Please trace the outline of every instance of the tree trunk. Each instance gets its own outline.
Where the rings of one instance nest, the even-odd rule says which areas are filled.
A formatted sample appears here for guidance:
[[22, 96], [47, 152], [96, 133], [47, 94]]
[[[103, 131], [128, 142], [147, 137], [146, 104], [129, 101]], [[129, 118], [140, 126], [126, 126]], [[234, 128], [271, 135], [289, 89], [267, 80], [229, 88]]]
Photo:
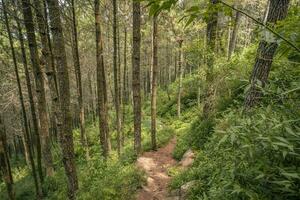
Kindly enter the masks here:
[[[36, 115], [36, 111], [32, 89], [29, 70], [28, 71], [28, 66], [27, 62], [26, 53], [23, 35], [21, 27], [19, 20], [15, 16], [16, 25], [17, 23], [18, 35], [19, 41], [20, 43], [22, 58], [23, 65], [25, 73], [27, 89], [28, 93], [32, 119], [33, 125], [33, 130], [35, 138], [36, 143], [37, 159], [37, 165], [39, 176], [42, 182], [43, 177], [42, 164], [41, 159], [42, 161], [41, 154], [41, 148], [40, 135], [39, 124], [38, 119]], [[25, 148], [28, 152], [28, 150], [25, 144]], [[26, 156], [28, 157], [28, 153], [25, 154], [27, 154]], [[25, 131], [25, 126], [24, 129]]]
[[26, 145], [28, 150], [30, 163], [34, 180], [36, 192], [36, 196], [38, 200], [42, 198], [42, 191], [40, 186], [40, 182], [37, 174], [36, 171], [34, 160], [29, 139], [29, 131], [27, 122], [27, 118], [25, 105], [22, 90], [21, 83], [19, 75], [17, 61], [13, 42], [8, 20], [6, 8], [3, 0], [2, 0], [2, 4], [4, 13], [5, 22], [8, 34], [12, 55], [17, 83], [19, 96], [19, 100], [21, 105], [22, 111], [23, 121], [25, 129], [24, 136]]
[[142, 149], [141, 144], [141, 98], [140, 77], [140, 58], [141, 36], [141, 32], [140, 28], [141, 24], [141, 13], [140, 2], [138, 1], [133, 0], [132, 4], [133, 10], [133, 30], [132, 63], [132, 81], [133, 99], [134, 121], [134, 148], [137, 154], [140, 154]]
[[[256, 105], [260, 101], [262, 94], [261, 88], [264, 88], [267, 83], [268, 78], [270, 71], [273, 59], [278, 45], [273, 36], [268, 35], [266, 34], [270, 32], [266, 32], [265, 38], [260, 41], [255, 62], [250, 81], [250, 88], [247, 93], [245, 101], [245, 105], [246, 109], [248, 109]], [[270, 2], [268, 14], [267, 19], [267, 23], [272, 26], [273, 26], [279, 21], [284, 19], [287, 15], [289, 3], [289, 0], [271, 0]]]
[[109, 153], [109, 141], [108, 143], [109, 137], [108, 116], [107, 95], [106, 81], [104, 65], [103, 50], [103, 44], [101, 32], [100, 21], [101, 23], [100, 8], [100, 4], [99, 0], [95, 0], [95, 18], [96, 40], [96, 50], [97, 72], [97, 88], [98, 100], [99, 118], [100, 140], [101, 145], [102, 149], [102, 154], [106, 159]]
[[116, 118], [117, 136], [117, 147], [118, 155], [120, 155], [121, 143], [120, 134], [121, 136], [121, 120], [120, 101], [120, 94], [119, 77], [119, 73], [120, 73], [118, 68], [117, 59], [118, 50], [117, 45], [117, 0], [112, 0], [113, 6], [113, 51], [113, 59], [114, 79], [114, 88], [115, 96], [114, 101], [115, 99]]
[[74, 63], [76, 81], [77, 89], [77, 94], [79, 109], [78, 108], [79, 114], [78, 112], [79, 117], [80, 131], [81, 139], [81, 143], [85, 150], [86, 158], [87, 159], [89, 159], [89, 152], [87, 140], [87, 136], [85, 130], [85, 117], [83, 101], [82, 82], [80, 64], [79, 54], [78, 43], [77, 28], [76, 17], [74, 0], [71, 0], [72, 8], [72, 27], [73, 31], [72, 38], [73, 39], [72, 46], [73, 59]]
[[177, 117], [180, 118], [181, 116], [181, 99], [182, 87], [183, 71], [184, 73], [183, 66], [183, 60], [182, 45], [183, 41], [181, 38], [179, 41], [178, 39], [179, 47], [179, 61], [178, 65], [179, 77], [178, 93], [177, 96]]
[[2, 120], [1, 115], [0, 117], [0, 171], [1, 177], [3, 177], [4, 181], [5, 182], [8, 194], [8, 198], [11, 200], [14, 200], [15, 198], [15, 193], [12, 174], [11, 170], [10, 161], [7, 152], [8, 152], [6, 136], [5, 128], [4, 123]]
[[158, 61], [158, 57], [157, 53], [158, 49], [158, 29], [157, 20], [158, 16], [156, 15], [153, 17], [152, 32], [153, 30], [152, 35], [152, 80], [151, 103], [151, 133], [152, 149], [155, 150], [157, 149], [156, 134], [156, 114], [157, 110], [156, 106], [157, 96], [157, 81]]
[[213, 81], [213, 71], [215, 58], [217, 30], [218, 18], [218, 14], [216, 6], [217, 2], [217, 0], [210, 0], [210, 4], [209, 6], [211, 10], [213, 10], [207, 20], [207, 34], [206, 38], [207, 42], [206, 41], [207, 49], [207, 62], [206, 81], [205, 96], [205, 100], [203, 108], [203, 116], [204, 118], [208, 118], [211, 113], [213, 109], [213, 102], [211, 98], [212, 98], [213, 92], [213, 88], [211, 85]]
[[59, 89], [60, 104], [59, 121], [62, 124], [58, 124], [61, 131], [60, 140], [63, 158], [64, 167], [68, 180], [68, 193], [69, 199], [75, 199], [75, 194], [78, 188], [78, 182], [75, 163], [75, 159], [73, 139], [72, 130], [72, 119], [70, 109], [70, 87], [68, 69], [65, 47], [65, 43], [62, 26], [61, 20], [60, 11], [58, 0], [47, 0], [48, 7], [52, 33], [53, 37], [53, 41], [54, 55], [57, 64]]
[[241, 17], [241, 13], [237, 11], [235, 16], [234, 25], [230, 39], [228, 51], [228, 60], [230, 60], [231, 56], [235, 49], [236, 42], [237, 36], [238, 31]]
[[35, 31], [32, 13], [30, 3], [28, 0], [22, 0], [23, 9], [23, 13], [26, 31], [27, 33], [28, 43], [34, 74], [36, 86], [36, 91], [38, 103], [38, 109], [40, 125], [41, 139], [41, 144], [44, 163], [46, 169], [47, 175], [53, 175], [53, 163], [51, 151], [51, 146], [49, 134], [49, 121], [47, 112], [47, 108], [45, 92], [45, 83], [43, 77], [43, 73], [40, 64], [39, 60], [36, 40], [35, 35]]

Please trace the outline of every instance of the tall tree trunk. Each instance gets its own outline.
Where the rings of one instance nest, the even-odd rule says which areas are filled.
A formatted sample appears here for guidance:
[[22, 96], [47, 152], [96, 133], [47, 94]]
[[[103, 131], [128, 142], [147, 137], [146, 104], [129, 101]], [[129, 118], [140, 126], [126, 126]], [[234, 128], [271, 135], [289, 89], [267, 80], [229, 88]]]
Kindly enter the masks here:
[[102, 149], [102, 153], [105, 158], [108, 156], [109, 152], [109, 141], [108, 143], [109, 137], [108, 116], [107, 95], [106, 81], [104, 65], [103, 48], [103, 44], [101, 32], [100, 21], [101, 23], [100, 8], [100, 2], [99, 0], [95, 0], [95, 18], [96, 40], [96, 50], [97, 72], [97, 88], [98, 100], [99, 118], [100, 140], [101, 145]]
[[12, 55], [14, 66], [15, 73], [16, 77], [18, 90], [19, 96], [19, 100], [21, 105], [23, 120], [24, 125], [25, 129], [24, 135], [25, 143], [27, 147], [29, 155], [30, 165], [31, 165], [32, 173], [35, 185], [36, 195], [37, 199], [41, 199], [42, 197], [42, 193], [40, 181], [36, 172], [35, 164], [33, 156], [29, 138], [30, 138], [29, 133], [26, 110], [22, 91], [21, 83], [18, 70], [18, 66], [15, 52], [14, 48], [14, 44], [13, 42], [8, 20], [6, 7], [5, 6], [4, 0], [2, 0], [2, 5], [4, 14], [5, 22], [9, 39]]
[[48, 23], [48, 14], [46, 0], [43, 0], [44, 14], [44, 20], [46, 20], [45, 24], [48, 44], [50, 57], [51, 59], [51, 67], [50, 64], [46, 65], [46, 73], [48, 81], [49, 89], [50, 87], [51, 99], [52, 102], [51, 107], [51, 121], [53, 133], [53, 137], [58, 143], [58, 136], [62, 133], [59, 133], [58, 126], [58, 119], [59, 99], [58, 85], [57, 82], [56, 71], [54, 59], [51, 42], [49, 27]]
[[[245, 106], [247, 110], [257, 104], [261, 98], [262, 94], [261, 87], [264, 88], [267, 83], [268, 78], [270, 71], [272, 63], [278, 44], [274, 38], [269, 38], [274, 36], [267, 35], [267, 31], [265, 37], [260, 41], [255, 62], [250, 81], [251, 86], [247, 93], [245, 101]], [[273, 26], [279, 21], [284, 19], [287, 15], [289, 3], [289, 0], [271, 0], [270, 2], [268, 14], [267, 19], [267, 23], [272, 26]]]
[[[35, 11], [38, 24], [38, 28], [42, 46], [42, 56], [39, 64], [37, 49], [34, 32], [33, 20], [30, 8], [26, 8], [26, 15], [24, 12], [25, 25], [27, 32], [28, 38], [31, 37], [31, 41], [27, 41], [33, 45], [31, 50], [31, 59], [33, 63], [34, 72], [36, 81], [38, 102], [38, 109], [40, 120], [42, 150], [44, 162], [46, 169], [46, 176], [52, 176], [54, 172], [53, 165], [51, 150], [50, 136], [49, 131], [49, 121], [47, 113], [47, 108], [44, 83], [42, 69], [40, 65], [45, 63], [47, 69], [52, 68], [52, 61], [50, 55], [48, 42], [46, 29], [45, 22], [43, 14], [43, 10], [40, 3], [40, 0], [34, 0]], [[30, 5], [30, 2], [27, 0], [23, 0], [23, 4], [25, 3], [26, 7]]]
[[115, 99], [116, 118], [117, 136], [117, 147], [118, 155], [120, 155], [121, 143], [120, 134], [121, 136], [121, 119], [120, 100], [120, 93], [119, 74], [121, 72], [119, 72], [117, 60], [118, 51], [117, 44], [117, 0], [112, 0], [113, 8], [113, 54], [113, 59], [114, 79], [114, 88], [115, 96], [114, 101]]
[[142, 149], [141, 144], [141, 98], [140, 77], [140, 58], [141, 36], [141, 13], [140, 2], [138, 1], [133, 0], [132, 4], [133, 12], [133, 30], [132, 63], [132, 83], [133, 99], [134, 121], [134, 148], [137, 154], [140, 154]]
[[179, 77], [179, 81], [177, 97], [177, 117], [180, 118], [181, 116], [181, 100], [182, 86], [183, 72], [184, 74], [183, 64], [183, 60], [182, 45], [183, 41], [181, 38], [179, 41], [178, 39], [179, 47], [179, 61], [178, 65]]
[[75, 199], [75, 194], [78, 188], [78, 182], [76, 168], [75, 163], [75, 159], [73, 139], [72, 130], [72, 119], [70, 109], [70, 87], [68, 69], [65, 47], [65, 43], [62, 26], [61, 20], [60, 11], [58, 0], [47, 0], [48, 7], [52, 33], [53, 37], [53, 41], [54, 55], [57, 64], [59, 89], [60, 105], [59, 120], [62, 124], [59, 124], [60, 134], [60, 140], [63, 158], [64, 167], [68, 180], [68, 193], [69, 199]]
[[212, 85], [211, 85], [213, 81], [213, 71], [215, 59], [216, 43], [217, 32], [218, 16], [216, 5], [218, 1], [216, 0], [210, 0], [210, 4], [209, 6], [212, 11], [209, 16], [207, 20], [207, 34], [206, 38], [207, 42], [206, 41], [207, 49], [207, 63], [206, 78], [205, 99], [204, 105], [203, 108], [203, 116], [204, 118], [208, 118], [211, 113], [213, 109], [213, 100], [212, 102], [213, 89]]
[[231, 56], [235, 49], [237, 36], [238, 31], [241, 17], [241, 13], [237, 11], [235, 16], [234, 25], [230, 39], [228, 51], [228, 60], [230, 60]]
[[6, 135], [4, 123], [2, 120], [1, 115], [0, 117], [0, 173], [3, 178], [6, 185], [7, 190], [9, 199], [12, 200], [16, 199], [15, 197], [15, 193], [13, 179], [11, 170], [10, 161], [7, 153], [8, 151], [8, 149]]
[[28, 44], [30, 52], [30, 54], [34, 75], [36, 86], [36, 91], [38, 103], [37, 105], [38, 107], [39, 119], [40, 123], [41, 143], [43, 158], [45, 167], [48, 175], [53, 175], [53, 165], [50, 142], [49, 131], [49, 122], [47, 110], [45, 91], [45, 83], [43, 77], [43, 73], [40, 64], [35, 35], [35, 31], [32, 13], [30, 3], [28, 0], [22, 0], [23, 10], [24, 21], [28, 40]]
[[74, 0], [71, 0], [72, 8], [72, 27], [73, 31], [72, 38], [73, 39], [72, 46], [73, 58], [76, 78], [77, 92], [78, 103], [79, 107], [78, 112], [79, 110], [78, 116], [79, 114], [81, 142], [81, 143], [85, 150], [86, 158], [89, 159], [89, 153], [87, 136], [85, 130], [85, 117], [83, 101], [82, 83], [81, 74], [80, 61], [79, 56], [78, 41], [77, 28], [76, 17]]
[[[32, 119], [33, 125], [33, 130], [35, 138], [36, 143], [37, 159], [37, 166], [39, 174], [39, 176], [42, 182], [43, 173], [42, 168], [41, 148], [40, 135], [39, 124], [38, 119], [36, 115], [36, 111], [32, 89], [29, 70], [28, 69], [25, 46], [24, 41], [22, 30], [19, 20], [15, 15], [15, 19], [17, 26], [18, 32], [18, 36], [20, 44], [22, 57], [22, 60], [25, 73], [27, 89], [28, 93]], [[28, 151], [27, 147], [24, 148]], [[26, 153], [27, 155], [28, 157], [28, 153]]]
[[151, 101], [151, 133], [152, 149], [155, 150], [157, 149], [156, 134], [156, 113], [157, 107], [156, 109], [157, 93], [157, 81], [158, 61], [158, 57], [157, 53], [158, 49], [158, 29], [157, 20], [158, 16], [156, 15], [153, 16], [152, 31], [152, 82]]
[[[123, 111], [122, 116], [122, 120], [123, 124], [125, 123], [126, 109], [126, 105], [127, 105], [129, 101], [128, 94], [128, 77], [127, 60], [127, 29], [128, 28], [124, 27], [124, 52], [123, 57], [124, 61], [123, 66], [124, 64], [123, 71], [123, 92], [122, 97], [123, 95], [123, 102], [122, 100], [123, 105], [122, 107]], [[124, 131], [124, 127], [122, 130], [122, 138], [121, 142], [122, 146], [124, 146], [125, 136]]]

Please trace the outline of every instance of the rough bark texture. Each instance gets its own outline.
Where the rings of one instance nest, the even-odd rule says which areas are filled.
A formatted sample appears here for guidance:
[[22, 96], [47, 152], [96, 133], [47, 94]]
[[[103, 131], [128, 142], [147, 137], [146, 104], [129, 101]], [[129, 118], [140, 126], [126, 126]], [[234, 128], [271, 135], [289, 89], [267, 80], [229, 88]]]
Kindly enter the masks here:
[[206, 46], [207, 44], [207, 65], [206, 78], [205, 97], [205, 102], [203, 108], [203, 116], [204, 118], [208, 118], [211, 113], [213, 109], [213, 103], [212, 98], [213, 92], [213, 88], [211, 84], [213, 80], [213, 71], [215, 58], [216, 46], [217, 29], [218, 19], [218, 14], [216, 6], [217, 2], [217, 0], [210, 0], [210, 4], [209, 6], [211, 11], [210, 15], [207, 20], [207, 35], [206, 37], [207, 41]]
[[[37, 159], [37, 166], [39, 174], [40, 179], [42, 180], [43, 176], [42, 168], [41, 147], [40, 136], [40, 132], [38, 122], [39, 124], [38, 119], [36, 114], [36, 110], [32, 88], [32, 86], [30, 78], [30, 73], [29, 73], [27, 60], [25, 47], [23, 34], [19, 20], [15, 17], [15, 20], [17, 25], [18, 33], [18, 37], [20, 44], [23, 65], [25, 73], [26, 81], [27, 88], [30, 106], [32, 120], [33, 126], [33, 130], [35, 138], [36, 145]], [[26, 145], [25, 146], [24, 145], [26, 158], [29, 162], [28, 155], [28, 150], [26, 146]]]
[[[124, 52], [123, 57], [124, 61], [123, 65], [123, 92], [122, 97], [123, 95], [122, 105], [123, 103], [122, 110], [122, 119], [123, 125], [125, 121], [126, 109], [126, 105], [127, 105], [129, 101], [128, 92], [128, 77], [127, 60], [127, 29], [125, 26], [124, 31]], [[124, 146], [125, 136], [124, 129], [122, 129], [122, 137], [121, 142], [122, 146]]]
[[120, 95], [119, 72], [120, 74], [117, 61], [118, 48], [117, 50], [117, 5], [117, 0], [112, 0], [113, 8], [113, 63], [114, 81], [114, 85], [115, 99], [114, 97], [115, 103], [116, 117], [117, 137], [117, 150], [119, 155], [120, 153], [121, 145], [121, 141], [120, 137], [121, 133], [121, 119], [120, 100]]
[[132, 60], [132, 81], [133, 99], [134, 121], [134, 148], [137, 154], [140, 154], [142, 149], [141, 148], [141, 104], [140, 71], [140, 58], [141, 36], [140, 28], [141, 24], [141, 13], [140, 2], [138, 1], [133, 0], [132, 6], [133, 8], [133, 39]]
[[240, 12], [236, 12], [234, 23], [233, 29], [230, 37], [228, 52], [228, 60], [230, 60], [231, 56], [235, 49], [236, 42], [237, 36], [238, 31], [241, 17], [241, 13]]
[[[38, 94], [38, 98], [39, 104], [41, 103], [43, 105], [38, 105], [39, 114], [42, 112], [47, 117], [42, 119], [40, 116], [40, 120], [45, 120], [45, 124], [43, 125], [42, 126], [42, 121], [39, 122], [41, 123], [42, 149], [43, 157], [46, 169], [46, 175], [48, 176], [52, 176], [54, 172], [52, 159], [50, 143], [49, 127], [49, 120], [47, 116], [46, 105], [45, 89], [40, 93], [42, 94], [36, 93]], [[47, 69], [51, 69], [52, 65], [52, 61], [49, 49], [48, 41], [45, 22], [43, 14], [43, 11], [40, 0], [34, 0], [34, 2], [36, 17], [38, 24], [38, 28], [42, 46], [42, 56], [40, 60], [40, 64], [45, 64], [46, 68]], [[40, 75], [36, 75], [35, 74], [36, 78], [43, 79], [42, 70], [41, 66], [40, 66], [36, 68], [38, 71], [34, 73], [38, 74]], [[50, 88], [55, 90], [55, 88], [51, 88], [52, 85], [50, 80], [49, 84]], [[56, 94], [56, 92], [52, 91], [52, 93]], [[47, 132], [44, 132], [46, 128], [47, 128]], [[44, 85], [44, 80], [41, 81]], [[45, 106], [44, 109], [40, 107]], [[45, 88], [44, 86], [41, 90]], [[30, 18], [27, 19], [30, 20]], [[31, 29], [34, 30], [34, 28]]]
[[158, 49], [158, 33], [157, 16], [156, 14], [153, 18], [152, 29], [152, 82], [151, 101], [151, 133], [152, 149], [155, 150], [157, 149], [156, 136], [156, 113], [157, 107], [156, 109], [157, 95], [157, 81], [158, 61], [158, 57], [157, 53]]
[[61, 133], [60, 138], [63, 160], [65, 170], [68, 180], [68, 195], [69, 199], [75, 199], [75, 194], [78, 188], [78, 182], [75, 163], [75, 158], [73, 141], [72, 128], [72, 121], [70, 109], [70, 87], [68, 69], [65, 47], [65, 43], [62, 26], [59, 5], [57, 0], [47, 0], [48, 7], [52, 33], [53, 37], [53, 41], [54, 55], [57, 65], [57, 69], [58, 73], [57, 75], [60, 94], [60, 112], [58, 116], [60, 122], [63, 122], [59, 127]]
[[[255, 62], [250, 81], [251, 86], [247, 93], [245, 101], [245, 106], [247, 110], [252, 107], [258, 103], [262, 95], [261, 88], [265, 87], [267, 82], [272, 63], [276, 50], [278, 46], [277, 42], [272, 39], [268, 41], [270, 38], [264, 38], [260, 41], [258, 49]], [[289, 0], [271, 0], [270, 2], [268, 15], [267, 18], [267, 23], [271, 26], [276, 24], [277, 22], [284, 19], [287, 15], [289, 3]]]
[[16, 77], [18, 90], [19, 96], [19, 100], [21, 105], [23, 121], [25, 129], [24, 133], [25, 145], [27, 146], [32, 174], [34, 179], [36, 194], [37, 199], [41, 199], [42, 197], [42, 191], [40, 185], [40, 180], [36, 172], [35, 164], [33, 156], [29, 138], [30, 138], [26, 110], [23, 96], [21, 84], [18, 70], [18, 66], [15, 52], [14, 48], [14, 44], [13, 42], [8, 19], [5, 5], [3, 0], [2, 0], [2, 4], [4, 13], [5, 22], [9, 39], [12, 55], [14, 66], [15, 73]]
[[14, 200], [15, 198], [15, 192], [13, 184], [13, 179], [11, 171], [10, 161], [8, 155], [8, 148], [7, 143], [4, 123], [0, 115], [0, 174], [3, 179], [4, 183], [5, 182], [8, 194], [8, 198], [11, 200]]
[[183, 40], [181, 39], [178, 40], [179, 48], [179, 60], [178, 65], [179, 77], [179, 81], [177, 97], [177, 116], [180, 117], [181, 115], [181, 100], [182, 86], [183, 72], [184, 74], [183, 65], [183, 59], [182, 46]]
[[108, 116], [107, 96], [106, 81], [104, 65], [103, 50], [103, 45], [100, 24], [101, 20], [100, 11], [100, 4], [99, 0], [95, 0], [95, 18], [96, 40], [96, 50], [97, 72], [97, 88], [98, 100], [99, 118], [100, 140], [101, 145], [102, 149], [102, 153], [105, 158], [108, 156], [109, 150], [109, 141], [108, 143], [109, 137]]
[[81, 71], [79, 55], [78, 43], [77, 28], [76, 18], [75, 11], [75, 7], [74, 0], [71, 1], [72, 7], [72, 28], [73, 32], [72, 36], [72, 49], [74, 66], [75, 70], [75, 74], [77, 90], [78, 105], [79, 107], [78, 111], [80, 128], [81, 143], [85, 150], [86, 158], [89, 159], [89, 153], [87, 136], [85, 130], [85, 117], [83, 101], [82, 82], [81, 75]]

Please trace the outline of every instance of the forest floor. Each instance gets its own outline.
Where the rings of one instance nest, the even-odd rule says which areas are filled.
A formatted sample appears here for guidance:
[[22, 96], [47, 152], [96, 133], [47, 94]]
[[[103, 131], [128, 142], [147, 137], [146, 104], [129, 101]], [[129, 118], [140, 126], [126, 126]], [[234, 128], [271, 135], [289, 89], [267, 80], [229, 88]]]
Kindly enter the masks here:
[[141, 157], [138, 158], [137, 162], [137, 166], [145, 172], [147, 176], [147, 185], [142, 188], [138, 193], [137, 200], [163, 200], [167, 199], [168, 195], [168, 185], [172, 179], [168, 174], [168, 168], [175, 166], [177, 163], [175, 159], [173, 159], [172, 154], [176, 144], [176, 138], [172, 138], [166, 146], [160, 148], [156, 151], [152, 151], [143, 153]]

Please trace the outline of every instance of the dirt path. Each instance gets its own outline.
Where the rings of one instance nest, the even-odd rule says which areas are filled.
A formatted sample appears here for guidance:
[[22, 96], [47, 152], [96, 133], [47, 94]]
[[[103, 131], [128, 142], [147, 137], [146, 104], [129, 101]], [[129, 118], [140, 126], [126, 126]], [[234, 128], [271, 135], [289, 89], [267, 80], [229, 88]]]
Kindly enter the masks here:
[[175, 147], [176, 143], [176, 139], [174, 137], [167, 145], [163, 147], [158, 149], [157, 151], [145, 152], [142, 156], [138, 158], [137, 162], [137, 166], [144, 170], [147, 175], [147, 185], [142, 188], [138, 193], [137, 200], [163, 200], [167, 199], [168, 193], [168, 185], [170, 181], [171, 177], [168, 176], [167, 169], [175, 165], [176, 161], [172, 157], [172, 153]]

